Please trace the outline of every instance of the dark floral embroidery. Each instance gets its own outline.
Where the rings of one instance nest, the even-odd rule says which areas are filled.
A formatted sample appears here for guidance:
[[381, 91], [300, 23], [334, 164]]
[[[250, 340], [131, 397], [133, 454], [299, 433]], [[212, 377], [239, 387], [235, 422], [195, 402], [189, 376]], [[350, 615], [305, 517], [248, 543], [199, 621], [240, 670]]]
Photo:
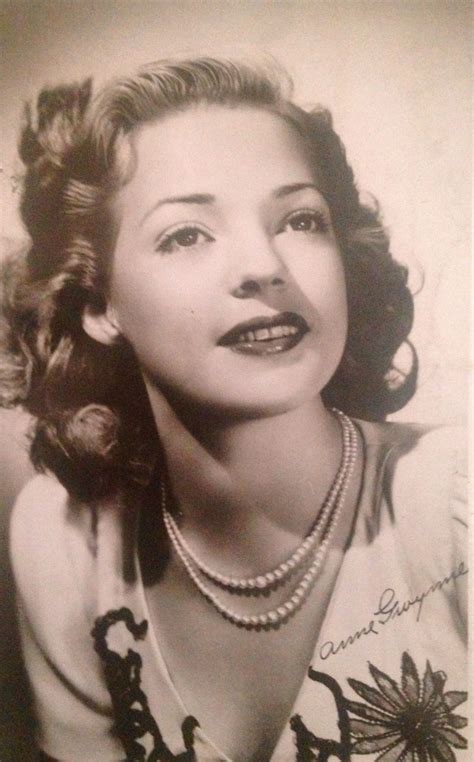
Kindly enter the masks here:
[[295, 735], [297, 751], [296, 762], [310, 762], [314, 760], [318, 762], [325, 762], [330, 758], [338, 757], [342, 762], [350, 761], [350, 735], [349, 720], [345, 700], [341, 688], [335, 679], [324, 673], [315, 671], [310, 667], [307, 676], [312, 680], [322, 684], [330, 690], [334, 698], [338, 715], [338, 723], [340, 731], [340, 739], [336, 740], [323, 738], [317, 736], [307, 728], [300, 715], [294, 715], [290, 720], [290, 726]]
[[456, 731], [467, 724], [467, 719], [455, 714], [451, 711], [467, 699], [467, 693], [459, 691], [443, 692], [447, 677], [442, 671], [433, 672], [428, 661], [422, 681], [411, 657], [406, 651], [402, 657], [400, 686], [392, 678], [369, 663], [369, 669], [377, 689], [354, 679], [348, 679], [350, 686], [366, 703], [347, 700], [347, 708], [356, 717], [350, 719], [353, 754], [368, 754], [379, 753], [375, 762], [455, 762], [456, 758], [451, 747], [467, 749], [467, 740]]
[[[200, 725], [193, 716], [186, 717], [181, 727], [185, 751], [175, 756], [169, 749], [149, 708], [147, 696], [141, 688], [141, 676], [142, 660], [139, 654], [129, 648], [125, 657], [108, 648], [107, 637], [110, 628], [122, 621], [137, 642], [146, 636], [148, 625], [146, 620], [136, 624], [132, 613], [127, 607], [116, 610], [110, 611], [97, 619], [91, 633], [95, 643], [95, 650], [103, 661], [106, 682], [111, 696], [115, 719], [115, 731], [123, 745], [129, 762], [171, 762], [175, 760], [181, 762], [191, 762], [195, 760], [193, 732]], [[143, 739], [147, 735], [153, 746], [147, 757], [146, 748], [136, 739]]]

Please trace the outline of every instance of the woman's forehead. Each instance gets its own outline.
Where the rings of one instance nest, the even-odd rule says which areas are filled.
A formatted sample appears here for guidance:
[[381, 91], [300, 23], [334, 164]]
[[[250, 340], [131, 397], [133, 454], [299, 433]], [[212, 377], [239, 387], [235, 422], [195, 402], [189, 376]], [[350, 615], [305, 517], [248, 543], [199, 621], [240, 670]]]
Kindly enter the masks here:
[[261, 193], [270, 192], [276, 187], [293, 183], [318, 182], [317, 171], [306, 141], [289, 121], [278, 114], [261, 108], [245, 106], [233, 107], [204, 105], [173, 113], [137, 128], [130, 136], [134, 167], [130, 182], [123, 190], [123, 196], [145, 195], [159, 191], [167, 195], [203, 192], [230, 192], [232, 187], [246, 189], [250, 194], [256, 184]]

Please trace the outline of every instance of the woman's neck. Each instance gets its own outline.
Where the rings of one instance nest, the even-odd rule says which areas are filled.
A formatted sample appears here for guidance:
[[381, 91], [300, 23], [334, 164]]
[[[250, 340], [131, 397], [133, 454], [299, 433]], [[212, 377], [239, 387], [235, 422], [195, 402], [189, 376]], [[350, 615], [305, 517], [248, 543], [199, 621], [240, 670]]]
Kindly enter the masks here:
[[[224, 468], [234, 484], [239, 486], [239, 492], [248, 499], [252, 513], [256, 508], [274, 510], [279, 502], [288, 507], [288, 497], [300, 492], [313, 494], [312, 503], [319, 492], [319, 482], [325, 483], [328, 474], [332, 478], [340, 456], [340, 426], [331, 413], [326, 410], [318, 398], [285, 413], [253, 419], [218, 422], [213, 428], [206, 419], [200, 431], [194, 432], [212, 458]], [[264, 506], [270, 501], [272, 507]]]
[[237, 554], [244, 568], [250, 568], [261, 550], [263, 540], [267, 548], [280, 548], [282, 554], [299, 541], [313, 521], [337, 471], [341, 455], [341, 433], [339, 424], [318, 398], [290, 411], [278, 415], [242, 420], [220, 420], [207, 415], [200, 418], [193, 414], [192, 422], [185, 423], [186, 417], [177, 415], [161, 394], [151, 388], [150, 399], [167, 460], [169, 478], [174, 495], [184, 516], [184, 528], [194, 545], [210, 558], [219, 558], [224, 568]]

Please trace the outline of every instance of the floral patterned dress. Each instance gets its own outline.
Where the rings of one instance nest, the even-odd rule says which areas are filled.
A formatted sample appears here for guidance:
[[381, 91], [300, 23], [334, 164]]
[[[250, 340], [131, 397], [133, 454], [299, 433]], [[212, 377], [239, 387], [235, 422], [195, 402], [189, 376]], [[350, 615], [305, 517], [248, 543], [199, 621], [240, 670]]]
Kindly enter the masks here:
[[[427, 429], [406, 425], [357, 422], [366, 447], [364, 477], [354, 528], [307, 672], [280, 738], [271, 756], [271, 762], [318, 760], [376, 760], [382, 762], [423, 762], [467, 760], [464, 708], [467, 695], [466, 629], [462, 602], [466, 594], [467, 576], [464, 503], [461, 492], [462, 470], [459, 464], [457, 437], [450, 429]], [[124, 514], [114, 505], [74, 506], [60, 485], [48, 476], [35, 478], [21, 494], [13, 515], [11, 550], [17, 586], [24, 653], [39, 720], [39, 744], [47, 755], [70, 762], [201, 760], [229, 760], [186, 709], [174, 685], [152, 627], [135, 547], [132, 582], [124, 576]]]

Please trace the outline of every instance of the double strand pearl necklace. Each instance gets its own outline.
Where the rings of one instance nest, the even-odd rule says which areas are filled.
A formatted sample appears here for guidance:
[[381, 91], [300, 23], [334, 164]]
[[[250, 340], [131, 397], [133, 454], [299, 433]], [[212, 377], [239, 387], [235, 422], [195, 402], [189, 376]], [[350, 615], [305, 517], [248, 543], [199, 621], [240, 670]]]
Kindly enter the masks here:
[[[185, 540], [172, 516], [167, 509], [165, 486], [161, 484], [161, 501], [164, 524], [173, 547], [192, 581], [199, 591], [224, 618], [237, 625], [252, 629], [258, 629], [278, 626], [290, 618], [301, 605], [309, 594], [322, 565], [344, 504], [345, 498], [357, 457], [357, 435], [355, 427], [351, 420], [339, 410], [333, 410], [340, 418], [343, 435], [343, 451], [340, 465], [320, 512], [309, 533], [288, 559], [271, 571], [256, 577], [240, 579], [226, 576], [212, 570], [200, 560]], [[224, 604], [202, 579], [200, 574], [208, 579], [214, 584], [235, 593], [242, 593], [249, 591], [259, 594], [286, 582], [292, 574], [304, 567], [310, 553], [313, 554], [311, 563], [288, 599], [278, 607], [257, 615], [246, 615], [238, 613]], [[318, 536], [324, 537], [316, 550]]]
[[290, 556], [273, 570], [256, 577], [244, 578], [228, 577], [212, 570], [198, 558], [181, 533], [172, 515], [167, 511], [165, 485], [161, 484], [162, 509], [167, 521], [167, 526], [171, 528], [174, 536], [183, 551], [203, 575], [220, 587], [235, 592], [251, 591], [257, 594], [284, 582], [289, 577], [301, 566], [308, 555], [315, 547], [318, 538], [322, 532], [332, 511], [342, 485], [346, 479], [350, 460], [350, 442], [352, 421], [347, 425], [345, 421], [341, 416], [343, 432], [343, 452], [340, 465], [321, 509], [310, 531]]

